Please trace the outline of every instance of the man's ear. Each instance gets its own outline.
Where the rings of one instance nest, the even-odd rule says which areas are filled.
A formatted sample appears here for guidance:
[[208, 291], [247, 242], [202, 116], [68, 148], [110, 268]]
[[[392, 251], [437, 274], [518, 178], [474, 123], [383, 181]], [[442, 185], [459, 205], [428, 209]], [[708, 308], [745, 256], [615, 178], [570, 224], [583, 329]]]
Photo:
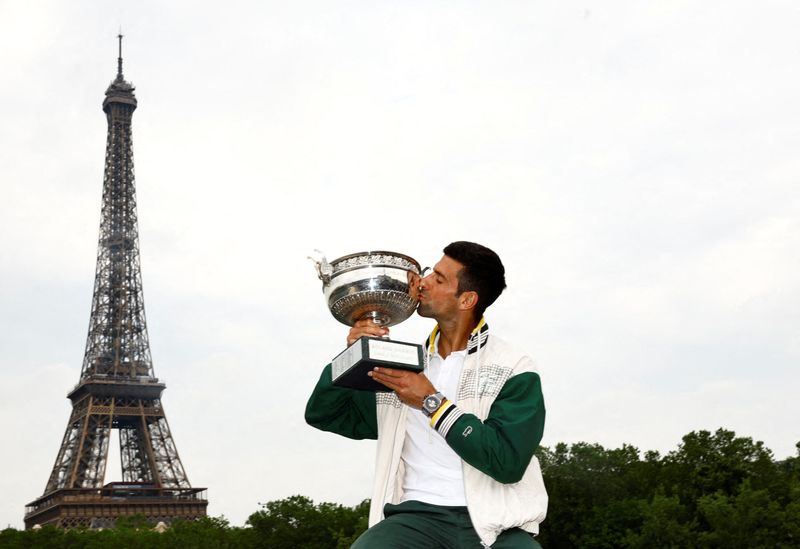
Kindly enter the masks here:
[[474, 309], [478, 302], [478, 296], [477, 292], [473, 291], [464, 291], [460, 296], [459, 302], [461, 310], [469, 310]]

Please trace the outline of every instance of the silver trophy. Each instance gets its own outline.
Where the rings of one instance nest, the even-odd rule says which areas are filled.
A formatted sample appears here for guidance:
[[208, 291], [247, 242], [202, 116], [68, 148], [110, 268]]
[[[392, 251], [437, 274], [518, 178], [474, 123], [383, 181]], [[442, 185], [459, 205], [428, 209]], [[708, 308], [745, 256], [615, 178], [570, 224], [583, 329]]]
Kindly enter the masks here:
[[[319, 259], [313, 259], [329, 309], [335, 318], [348, 326], [353, 326], [358, 320], [371, 319], [377, 324], [388, 327], [406, 320], [416, 309], [417, 301], [409, 293], [409, 282], [412, 274], [421, 275], [420, 264], [407, 255], [384, 251], [372, 251], [347, 255], [329, 262], [323, 256]], [[360, 338], [332, 360], [332, 382], [339, 386], [372, 391], [390, 391], [385, 387], [366, 374], [376, 366], [382, 366], [420, 372], [423, 370], [423, 350], [421, 345], [365, 336]]]

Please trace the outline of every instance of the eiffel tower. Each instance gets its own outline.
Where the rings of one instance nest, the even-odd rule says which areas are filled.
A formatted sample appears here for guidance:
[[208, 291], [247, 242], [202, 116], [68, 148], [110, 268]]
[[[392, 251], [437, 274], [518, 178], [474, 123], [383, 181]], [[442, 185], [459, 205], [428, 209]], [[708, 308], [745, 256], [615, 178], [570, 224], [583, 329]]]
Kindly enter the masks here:
[[[163, 522], [168, 523], [177, 518], [192, 520], [206, 515], [207, 501], [204, 488], [191, 487], [175, 446], [161, 401], [161, 394], [165, 387], [154, 375], [145, 318], [138, 241], [138, 230], [131, 132], [132, 115], [137, 106], [133, 85], [124, 80], [122, 68], [122, 38], [119, 34], [118, 73], [106, 91], [103, 107], [108, 123], [99, 242], [93, 297], [86, 347], [79, 383], [68, 395], [72, 403], [72, 410], [58, 454], [43, 495], [26, 506], [25, 526], [50, 525], [64, 528], [113, 526], [121, 515], [143, 514], [150, 523]], [[112, 429], [119, 432], [122, 480], [103, 485]]]

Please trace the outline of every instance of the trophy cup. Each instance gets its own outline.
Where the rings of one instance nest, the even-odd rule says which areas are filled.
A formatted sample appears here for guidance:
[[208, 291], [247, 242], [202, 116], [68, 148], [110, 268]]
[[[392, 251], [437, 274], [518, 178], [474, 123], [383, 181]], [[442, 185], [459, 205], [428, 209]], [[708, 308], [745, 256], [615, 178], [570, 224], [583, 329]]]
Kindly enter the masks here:
[[[324, 256], [319, 261], [313, 258], [329, 310], [338, 321], [350, 326], [363, 319], [371, 319], [377, 324], [388, 327], [406, 320], [416, 309], [417, 302], [409, 293], [410, 273], [421, 275], [419, 262], [405, 255], [384, 251], [374, 251], [352, 254], [336, 259], [329, 263]], [[389, 340], [385, 338], [362, 336], [332, 360], [332, 380], [335, 385], [363, 390], [391, 391], [367, 375], [376, 365], [419, 372], [423, 370], [423, 352], [422, 345]]]

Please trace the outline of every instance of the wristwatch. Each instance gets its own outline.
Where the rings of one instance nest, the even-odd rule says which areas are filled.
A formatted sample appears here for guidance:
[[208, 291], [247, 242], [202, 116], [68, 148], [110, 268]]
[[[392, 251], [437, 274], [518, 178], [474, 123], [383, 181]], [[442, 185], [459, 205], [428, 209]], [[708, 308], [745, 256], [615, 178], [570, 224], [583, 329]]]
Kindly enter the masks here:
[[422, 410], [424, 414], [428, 417], [433, 416], [438, 410], [441, 406], [445, 398], [443, 394], [438, 392], [427, 396], [423, 399], [422, 406]]

